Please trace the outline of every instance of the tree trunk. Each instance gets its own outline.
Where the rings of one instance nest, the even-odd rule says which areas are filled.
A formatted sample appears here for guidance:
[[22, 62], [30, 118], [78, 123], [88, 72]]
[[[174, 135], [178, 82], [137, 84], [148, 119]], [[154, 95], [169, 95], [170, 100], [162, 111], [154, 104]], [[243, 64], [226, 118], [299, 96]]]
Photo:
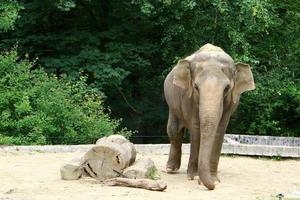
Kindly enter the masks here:
[[84, 162], [83, 156], [76, 158], [63, 165], [60, 170], [61, 174], [61, 178], [65, 180], [76, 180], [80, 178], [83, 174], [83, 168], [81, 167]]
[[84, 156], [85, 163], [84, 164], [84, 169], [90, 176], [102, 181], [103, 180], [111, 178], [118, 177], [122, 174], [124, 169], [131, 165], [135, 161], [136, 155], [136, 151], [133, 144], [123, 137], [118, 135], [113, 135], [111, 136], [102, 138], [97, 141], [96, 146], [87, 152]]
[[106, 179], [122, 176], [123, 170], [129, 166], [135, 161], [136, 155], [136, 151], [134, 145], [122, 136], [118, 135], [112, 135], [108, 137], [104, 137], [98, 140], [95, 146], [86, 153], [79, 159], [70, 162], [66, 164], [61, 167], [61, 175], [62, 179], [69, 180], [75, 180], [80, 178], [84, 174], [92, 177], [102, 181]]

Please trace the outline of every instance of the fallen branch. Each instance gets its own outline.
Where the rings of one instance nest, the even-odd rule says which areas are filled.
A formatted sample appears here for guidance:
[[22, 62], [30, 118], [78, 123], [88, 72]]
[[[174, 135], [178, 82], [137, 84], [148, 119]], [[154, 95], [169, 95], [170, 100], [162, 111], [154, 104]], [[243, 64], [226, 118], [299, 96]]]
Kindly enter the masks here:
[[157, 180], [143, 179], [138, 179], [120, 178], [111, 178], [113, 179], [108, 179], [104, 181], [105, 185], [110, 186], [119, 186], [132, 187], [145, 189], [155, 191], [163, 191], [167, 188], [167, 184], [165, 182]]

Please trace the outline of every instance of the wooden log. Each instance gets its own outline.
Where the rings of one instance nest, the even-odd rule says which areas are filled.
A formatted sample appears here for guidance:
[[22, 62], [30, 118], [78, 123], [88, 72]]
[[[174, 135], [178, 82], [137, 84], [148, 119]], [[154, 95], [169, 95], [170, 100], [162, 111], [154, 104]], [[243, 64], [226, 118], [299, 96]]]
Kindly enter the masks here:
[[135, 161], [136, 155], [136, 151], [134, 145], [122, 136], [118, 135], [113, 135], [108, 137], [102, 138], [97, 141], [96, 146], [87, 152], [84, 156], [83, 170], [90, 176], [99, 180], [102, 181], [109, 178], [118, 177], [122, 174], [124, 169], [129, 166]]
[[128, 166], [135, 162], [136, 156], [136, 150], [133, 143], [129, 142], [124, 136], [118, 135], [112, 135], [108, 137], [104, 137], [97, 140], [96, 145], [100, 145], [100, 146], [104, 144], [111, 143], [115, 143], [123, 146], [123, 148], [127, 151], [128, 151], [127, 155], [130, 155]]
[[123, 175], [128, 178], [138, 179], [141, 178], [148, 178], [153, 179], [157, 178], [158, 175], [156, 174], [157, 170], [152, 160], [148, 158], [141, 158], [137, 160], [133, 163], [133, 164], [124, 170]]
[[72, 160], [65, 164], [60, 168], [61, 178], [65, 180], [76, 180], [80, 178], [83, 174], [83, 168], [81, 166], [83, 165], [84, 161], [83, 156], [76, 158]]
[[142, 179], [138, 179], [120, 178], [113, 178], [111, 179], [105, 180], [104, 183], [109, 186], [121, 186], [130, 187], [141, 188], [149, 190], [158, 191], [163, 191], [167, 188], [167, 184], [164, 182], [160, 180]]
[[124, 136], [118, 135], [111, 135], [107, 137], [103, 137], [99, 139], [96, 141], [96, 145], [98, 145], [104, 142], [109, 142], [121, 144], [129, 142]]

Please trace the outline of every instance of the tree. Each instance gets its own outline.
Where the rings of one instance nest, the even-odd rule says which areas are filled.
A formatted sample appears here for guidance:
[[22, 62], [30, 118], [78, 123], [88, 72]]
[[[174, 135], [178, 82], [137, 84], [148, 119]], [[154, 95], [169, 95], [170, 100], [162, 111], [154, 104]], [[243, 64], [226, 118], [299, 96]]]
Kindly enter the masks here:
[[[22, 59], [18, 58], [16, 50], [6, 52], [3, 52], [0, 57], [0, 144], [66, 144], [93, 143], [100, 137], [116, 133], [129, 136], [132, 132], [120, 128], [120, 120], [111, 119], [103, 105], [103, 97], [102, 93], [86, 85], [86, 79], [83, 75], [75, 81], [68, 80], [64, 74], [59, 77], [52, 74], [48, 75], [40, 67], [37, 60], [31, 63], [28, 58]], [[15, 21], [21, 8], [16, 2], [8, 1], [0, 5], [1, 14], [0, 21], [0, 28], [4, 33], [14, 28]], [[33, 65], [37, 69], [32, 69]]]
[[[61, 74], [67, 74], [71, 80], [75, 80], [83, 74], [88, 77], [87, 82], [91, 87], [99, 89], [106, 95], [105, 104], [111, 107], [113, 116], [125, 118], [123, 123], [133, 130], [138, 130], [141, 136], [160, 136], [151, 140], [151, 142], [166, 141], [165, 130], [167, 108], [163, 98], [162, 85], [165, 76], [178, 59], [190, 54], [206, 43], [212, 43], [221, 47], [237, 61], [248, 63], [252, 66], [257, 86], [257, 90], [248, 94], [243, 95], [239, 109], [231, 123], [230, 132], [236, 133], [286, 135], [299, 136], [299, 126], [295, 125], [299, 118], [299, 57], [300, 41], [298, 37], [300, 31], [299, 26], [300, 19], [299, 2], [295, 1], [283, 2], [276, 2], [268, 0], [258, 0], [226, 1], [214, 0], [210, 1], [182, 0], [136, 0], [132, 1], [60, 0], [34, 1], [23, 0], [19, 2], [19, 17], [15, 24], [15, 30], [1, 34], [0, 49], [4, 50], [9, 48], [17, 43], [19, 52], [21, 56], [28, 54], [30, 59], [39, 58], [34, 68], [39, 64], [45, 67], [48, 73]], [[149, 142], [148, 137], [139, 142]]]

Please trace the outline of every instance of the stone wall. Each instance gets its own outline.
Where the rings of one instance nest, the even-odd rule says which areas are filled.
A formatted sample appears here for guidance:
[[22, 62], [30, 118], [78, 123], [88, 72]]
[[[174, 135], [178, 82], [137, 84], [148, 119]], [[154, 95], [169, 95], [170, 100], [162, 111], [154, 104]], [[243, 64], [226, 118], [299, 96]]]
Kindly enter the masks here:
[[[224, 140], [224, 144], [222, 150], [222, 154], [244, 155], [255, 156], [278, 156], [285, 157], [300, 158], [300, 138], [275, 137], [269, 136], [258, 136], [236, 135], [227, 134]], [[0, 152], [42, 152], [51, 153], [74, 152], [85, 152], [95, 145], [46, 145], [44, 146], [0, 146]], [[161, 155], [163, 154], [167, 155], [169, 152], [169, 144], [135, 144], [138, 153], [143, 154], [157, 154]], [[189, 154], [190, 148], [190, 144], [182, 144], [182, 150], [183, 154]]]

